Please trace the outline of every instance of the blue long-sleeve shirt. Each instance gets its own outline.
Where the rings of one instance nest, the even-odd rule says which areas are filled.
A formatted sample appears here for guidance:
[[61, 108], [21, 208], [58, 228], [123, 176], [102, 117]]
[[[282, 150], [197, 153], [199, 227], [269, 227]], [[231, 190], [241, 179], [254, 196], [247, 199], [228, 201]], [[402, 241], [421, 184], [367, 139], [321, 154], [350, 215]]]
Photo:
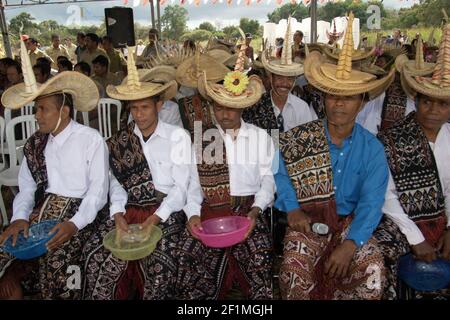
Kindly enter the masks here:
[[[388, 182], [389, 170], [383, 147], [376, 137], [356, 123], [350, 136], [345, 139], [340, 147], [332, 143], [326, 125], [325, 129], [330, 150], [332, 165], [334, 189], [338, 215], [345, 216], [354, 212], [354, 218], [351, 224], [347, 239], [353, 240], [358, 247], [366, 243], [381, 220], [384, 198]], [[278, 170], [275, 175], [275, 179], [277, 190], [277, 199], [275, 203], [276, 208], [285, 212], [300, 208], [295, 191], [288, 174], [282, 155], [280, 153]]]

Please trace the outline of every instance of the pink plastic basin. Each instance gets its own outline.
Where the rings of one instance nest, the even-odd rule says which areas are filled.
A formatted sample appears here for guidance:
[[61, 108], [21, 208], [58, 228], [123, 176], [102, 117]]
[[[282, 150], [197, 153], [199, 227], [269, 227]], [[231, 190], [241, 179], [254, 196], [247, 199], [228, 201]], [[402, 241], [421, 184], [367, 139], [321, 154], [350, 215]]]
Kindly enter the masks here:
[[232, 246], [242, 241], [250, 225], [250, 221], [247, 217], [235, 216], [226, 216], [228, 217], [214, 218], [202, 222], [203, 231], [197, 229], [193, 231], [206, 246], [216, 248], [224, 248]]

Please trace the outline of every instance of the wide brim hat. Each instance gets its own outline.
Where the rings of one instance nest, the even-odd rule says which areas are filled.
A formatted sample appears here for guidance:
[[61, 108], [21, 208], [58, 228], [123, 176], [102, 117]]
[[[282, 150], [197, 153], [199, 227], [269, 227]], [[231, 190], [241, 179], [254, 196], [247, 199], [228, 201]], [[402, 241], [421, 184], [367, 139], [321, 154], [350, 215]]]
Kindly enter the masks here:
[[203, 72], [198, 80], [198, 89], [200, 94], [208, 101], [214, 101], [218, 104], [225, 107], [239, 109], [250, 107], [257, 103], [260, 100], [263, 93], [263, 84], [260, 78], [255, 75], [248, 77], [248, 84], [244, 92], [238, 95], [234, 94], [226, 89], [223, 84], [219, 84], [207, 81], [206, 74]]
[[401, 71], [403, 79], [403, 83], [405, 90], [413, 96], [415, 96], [419, 93], [429, 97], [445, 100], [450, 99], [450, 24], [447, 24], [443, 29], [442, 39], [440, 43], [438, 57], [433, 69], [432, 73], [428, 74], [429, 75], [418, 74], [412, 71], [405, 65], [402, 66]]
[[432, 73], [434, 69], [435, 65], [434, 63], [428, 63], [424, 61], [424, 56], [423, 45], [421, 37], [419, 37], [416, 47], [416, 55], [414, 60], [410, 60], [406, 54], [401, 54], [396, 57], [395, 62], [395, 68], [399, 73], [404, 68], [408, 70], [411, 74], [418, 75], [426, 75]]
[[395, 73], [395, 69], [392, 68], [386, 76], [379, 78], [373, 74], [364, 72], [354, 69], [352, 65], [353, 41], [352, 29], [353, 13], [349, 14], [349, 22], [347, 26], [347, 31], [344, 40], [344, 44], [336, 64], [328, 62], [325, 57], [318, 52], [311, 52], [307, 57], [305, 63], [305, 74], [307, 82], [321, 91], [327, 93], [340, 96], [349, 96], [368, 93], [370, 99], [377, 96], [391, 84], [394, 79]]
[[19, 109], [35, 100], [41, 96], [49, 96], [55, 94], [64, 93], [72, 95], [74, 109], [75, 109], [81, 112], [86, 112], [95, 109], [100, 98], [96, 84], [93, 80], [81, 73], [73, 71], [64, 71], [48, 80], [43, 84], [36, 83], [35, 91], [27, 92], [27, 86], [24, 82], [11, 87], [4, 92], [1, 98], [2, 105], [10, 109]]
[[[150, 69], [139, 69], [137, 70], [140, 82], [146, 82], [154, 80], [160, 80], [166, 82], [173, 81], [171, 80], [176, 80], [176, 70], [174, 67], [170, 66], [157, 66]], [[123, 84], [127, 81], [128, 77], [125, 77], [122, 81]]]
[[230, 71], [226, 66], [221, 63], [217, 61], [212, 57], [206, 54], [201, 54], [197, 51], [195, 55], [187, 59], [182, 63], [178, 67], [176, 73], [176, 81], [181, 85], [187, 87], [193, 88], [197, 88], [198, 82], [198, 77], [202, 70], [207, 72], [208, 81], [217, 82], [223, 80], [224, 76]]
[[198, 89], [200, 93], [206, 100], [213, 101], [222, 106], [237, 109], [243, 109], [254, 105], [260, 100], [263, 93], [263, 84], [261, 79], [255, 75], [248, 77], [244, 70], [246, 45], [245, 42], [245, 35], [241, 29], [239, 28], [242, 37], [241, 41], [242, 41], [234, 69], [234, 71], [230, 71], [225, 75], [221, 84], [208, 81], [207, 72], [203, 71], [198, 78]]
[[106, 89], [108, 96], [115, 99], [127, 101], [138, 100], [160, 95], [160, 100], [165, 101], [172, 99], [177, 94], [178, 86], [175, 80], [166, 81], [163, 79], [153, 79], [150, 81], [144, 82], [139, 78], [144, 77], [148, 77], [148, 72], [144, 71], [139, 74], [134, 61], [134, 47], [128, 47], [129, 51], [127, 63], [128, 74], [126, 79], [121, 84], [116, 86], [112, 85], [108, 85]]
[[303, 64], [298, 62], [294, 62], [292, 58], [292, 40], [293, 38], [291, 34], [291, 17], [289, 16], [284, 40], [283, 45], [282, 54], [280, 58], [275, 58], [272, 56], [270, 48], [267, 48], [263, 53], [261, 57], [261, 61], [266, 71], [268, 71], [271, 73], [282, 76], [298, 76], [304, 73], [304, 68]]

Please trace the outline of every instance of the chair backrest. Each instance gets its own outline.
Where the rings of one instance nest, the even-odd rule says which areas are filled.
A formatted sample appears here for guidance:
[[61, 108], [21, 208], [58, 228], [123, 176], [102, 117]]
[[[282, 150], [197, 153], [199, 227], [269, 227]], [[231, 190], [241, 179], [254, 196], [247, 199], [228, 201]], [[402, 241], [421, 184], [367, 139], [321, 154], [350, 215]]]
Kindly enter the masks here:
[[[99, 133], [106, 139], [112, 136], [113, 133], [119, 130], [120, 126], [120, 117], [122, 106], [121, 102], [118, 100], [107, 98], [103, 98], [99, 100], [97, 111], [98, 111]], [[112, 106], [116, 106], [116, 125], [114, 131], [112, 126], [111, 119], [113, 117]]]
[[5, 129], [5, 121], [3, 117], [0, 117], [0, 154], [1, 159], [0, 166], [0, 170], [1, 172], [4, 168], [5, 170], [5, 162], [4, 147]]
[[[33, 115], [34, 113], [34, 102], [31, 102], [20, 109], [20, 112], [21, 116], [29, 115]], [[4, 113], [5, 126], [11, 121], [12, 117], [12, 110], [8, 108], [5, 108]], [[25, 136], [25, 133], [26, 129], [22, 124], [22, 135]]]
[[[23, 159], [23, 147], [27, 139], [36, 132], [37, 128], [37, 122], [34, 115], [25, 115], [13, 118], [6, 126], [6, 140], [8, 144], [8, 147], [10, 159], [10, 167], [19, 166]], [[22, 140], [16, 140], [15, 131], [14, 129], [17, 124], [22, 124], [22, 127], [25, 127], [24, 134], [22, 137]]]
[[[85, 126], [89, 126], [90, 125], [89, 116], [89, 112], [82, 112], [83, 123]], [[77, 121], [77, 115], [78, 111], [75, 109], [74, 108], [73, 116], [73, 120], [76, 121]]]

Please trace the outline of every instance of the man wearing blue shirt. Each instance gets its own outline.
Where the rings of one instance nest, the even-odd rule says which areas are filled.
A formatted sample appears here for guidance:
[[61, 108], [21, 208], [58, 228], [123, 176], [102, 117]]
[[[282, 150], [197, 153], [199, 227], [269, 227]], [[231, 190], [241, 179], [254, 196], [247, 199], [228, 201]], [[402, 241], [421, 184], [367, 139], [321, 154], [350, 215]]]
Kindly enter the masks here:
[[[387, 162], [380, 142], [370, 133], [354, 122], [356, 116], [370, 96], [377, 94], [391, 82], [394, 75], [393, 71], [381, 80], [369, 74], [353, 70], [351, 66], [352, 45], [352, 24], [350, 20], [343, 47], [337, 65], [326, 63], [319, 53], [314, 52], [309, 55], [305, 63], [305, 74], [308, 82], [325, 94], [326, 120], [318, 120], [296, 127], [280, 136], [280, 147], [281, 153], [279, 169], [275, 177], [278, 197], [275, 206], [288, 214], [288, 227], [284, 243], [284, 256], [280, 272], [280, 287], [283, 299], [380, 299], [384, 282], [384, 265], [381, 253], [371, 235], [382, 218], [382, 208], [389, 175]], [[352, 13], [348, 20], [354, 19]]]

